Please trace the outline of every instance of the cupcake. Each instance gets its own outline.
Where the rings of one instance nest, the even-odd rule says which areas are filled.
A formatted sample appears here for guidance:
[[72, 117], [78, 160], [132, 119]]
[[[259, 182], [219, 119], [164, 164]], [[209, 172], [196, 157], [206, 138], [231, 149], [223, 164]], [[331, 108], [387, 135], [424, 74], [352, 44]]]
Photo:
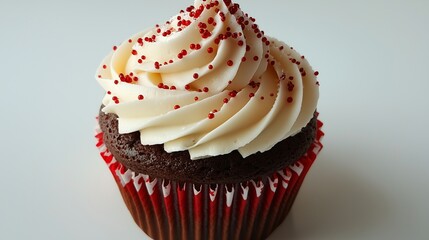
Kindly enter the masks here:
[[138, 226], [152, 239], [265, 239], [283, 221], [290, 209], [305, 176], [322, 147], [320, 140], [323, 134], [316, 109], [319, 88], [315, 72], [304, 57], [283, 42], [265, 35], [252, 17], [242, 11], [239, 5], [229, 1], [208, 1], [196, 0], [194, 4], [182, 10], [168, 21], [133, 36], [115, 47], [103, 61], [97, 71], [97, 80], [106, 92], [97, 119], [97, 145], [119, 188], [125, 203]]

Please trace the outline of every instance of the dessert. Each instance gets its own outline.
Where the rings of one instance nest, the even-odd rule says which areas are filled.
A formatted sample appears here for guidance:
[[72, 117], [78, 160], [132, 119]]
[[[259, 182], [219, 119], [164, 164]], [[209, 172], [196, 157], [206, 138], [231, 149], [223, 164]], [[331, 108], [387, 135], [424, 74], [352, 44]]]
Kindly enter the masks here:
[[319, 87], [316, 77], [318, 72], [313, 71], [306, 59], [286, 44], [265, 34], [256, 23], [255, 19], [243, 12], [238, 4], [228, 1], [208, 1], [196, 0], [194, 4], [164, 23], [137, 34], [115, 47], [103, 61], [97, 71], [97, 80], [106, 91], [98, 118], [100, 128], [97, 133], [98, 146], [115, 179], [127, 205], [137, 224], [153, 239], [254, 239], [266, 238], [283, 220], [290, 208], [306, 173], [315, 159], [322, 146], [319, 140], [323, 134], [316, 110]]

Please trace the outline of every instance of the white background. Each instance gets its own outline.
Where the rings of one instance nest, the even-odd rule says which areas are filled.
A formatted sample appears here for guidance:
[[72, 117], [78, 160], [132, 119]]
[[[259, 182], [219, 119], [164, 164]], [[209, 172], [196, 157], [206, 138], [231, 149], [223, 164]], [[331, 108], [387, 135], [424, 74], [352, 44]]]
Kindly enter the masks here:
[[[429, 0], [401, 1], [397, 0], [347, 1], [342, 0], [260, 1], [240, 1], [242, 8], [255, 18], [266, 34], [283, 40], [305, 55], [315, 69], [320, 71], [321, 93], [319, 108], [321, 118], [325, 123], [324, 150], [309, 173], [290, 215], [270, 239], [333, 239], [426, 239], [429, 235], [429, 159], [428, 155], [429, 81]], [[191, 4], [193, 0], [183, 1], [164, 0], [150, 1], [139, 0], [129, 1], [0, 1], [0, 140], [1, 158], [0, 203], [0, 239], [145, 239], [127, 211], [113, 180], [94, 146], [93, 131], [97, 111], [104, 93], [94, 79], [96, 67], [112, 47], [135, 33], [167, 20], [181, 9]]]

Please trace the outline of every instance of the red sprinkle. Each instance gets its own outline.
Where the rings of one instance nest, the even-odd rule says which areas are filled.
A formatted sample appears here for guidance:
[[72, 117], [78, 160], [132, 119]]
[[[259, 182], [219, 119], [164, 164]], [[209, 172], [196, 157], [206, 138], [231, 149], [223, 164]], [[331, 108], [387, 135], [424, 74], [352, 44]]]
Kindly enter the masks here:
[[113, 46], [113, 50], [116, 51], [117, 50], [117, 46]]
[[189, 85], [185, 85], [185, 89], [188, 90], [190, 90], [190, 86]]
[[198, 27], [203, 29], [207, 28], [207, 25], [205, 23], [201, 22], [198, 24]]
[[209, 92], [209, 88], [208, 87], [204, 87], [203, 90], [205, 92]]
[[132, 55], [137, 55], [139, 53], [135, 50], [132, 50], [131, 54], [132, 52]]
[[292, 92], [294, 89], [294, 84], [292, 82], [288, 82], [287, 87], [288, 87], [288, 91]]
[[200, 99], [197, 97], [195, 97], [194, 100], [197, 101]]
[[228, 98], [224, 98], [223, 101], [225, 104], [229, 102], [229, 99]]
[[234, 90], [228, 94], [230, 95], [228, 96], [232, 97], [236, 97], [237, 93], [238, 92]]
[[144, 96], [143, 95], [139, 95], [138, 98], [138, 100], [143, 100], [144, 98]]
[[249, 93], [249, 97], [252, 98], [256, 95], [253, 93]]
[[180, 106], [179, 105], [175, 105], [174, 108], [176, 110], [180, 108]]
[[210, 46], [207, 50], [208, 53], [212, 53], [213, 52], [213, 48], [211, 47]]
[[221, 19], [222, 22], [225, 22], [226, 18], [224, 13], [222, 12], [220, 12], [219, 15]]
[[102, 66], [104, 70], [105, 69], [108, 67], [105, 65]]
[[213, 65], [210, 64], [208, 67], [211, 71], [213, 69]]
[[208, 116], [209, 119], [213, 119], [215, 117], [214, 113], [209, 113]]
[[194, 79], [198, 79], [199, 78], [199, 74], [198, 73], [194, 73], [193, 76]]
[[142, 47], [143, 44], [143, 39], [142, 38], [138, 38], [137, 41]]
[[233, 64], [234, 64], [232, 60], [229, 60], [227, 63], [228, 66], [233, 66]]
[[258, 56], [254, 56], [253, 60], [256, 61], [260, 60], [259, 59], [259, 57]]
[[315, 76], [318, 76], [319, 74], [318, 70], [317, 72], [316, 70], [314, 73]]
[[287, 100], [288, 103], [292, 103], [293, 102], [293, 98], [292, 97], [288, 97]]

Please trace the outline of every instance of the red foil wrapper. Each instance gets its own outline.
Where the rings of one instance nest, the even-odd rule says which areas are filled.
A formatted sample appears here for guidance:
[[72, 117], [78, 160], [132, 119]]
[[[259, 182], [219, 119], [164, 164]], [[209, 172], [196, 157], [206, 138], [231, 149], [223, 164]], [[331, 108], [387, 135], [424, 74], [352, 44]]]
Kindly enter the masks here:
[[116, 161], [104, 144], [102, 131], [97, 126], [96, 133], [97, 146], [100, 150], [100, 154], [108, 166], [119, 188], [125, 203], [138, 226], [149, 236], [154, 239], [246, 239], [265, 239], [282, 223], [291, 208], [302, 183], [307, 173], [323, 146], [320, 141], [324, 134], [321, 130], [322, 122], [318, 121], [316, 139], [305, 154], [296, 163], [257, 181], [253, 180], [235, 184], [198, 184], [188, 183], [180, 184], [176, 182], [151, 177], [147, 175], [135, 173]]

